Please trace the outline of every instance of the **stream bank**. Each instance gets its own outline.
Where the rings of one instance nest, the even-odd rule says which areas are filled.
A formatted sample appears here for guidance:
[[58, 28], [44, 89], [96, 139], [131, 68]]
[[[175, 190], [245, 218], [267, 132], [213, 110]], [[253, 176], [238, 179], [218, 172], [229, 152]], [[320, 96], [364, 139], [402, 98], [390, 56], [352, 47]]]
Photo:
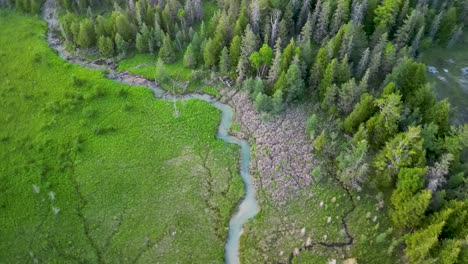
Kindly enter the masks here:
[[250, 173], [250, 145], [246, 140], [229, 134], [234, 114], [233, 110], [228, 104], [222, 103], [213, 96], [205, 94], [191, 93], [193, 94], [176, 95], [162, 89], [157, 82], [151, 81], [139, 76], [133, 75], [127, 72], [117, 72], [115, 69], [116, 64], [108, 60], [100, 60], [92, 61], [86, 60], [81, 57], [66, 50], [64, 43], [56, 34], [58, 22], [55, 4], [55, 0], [47, 0], [44, 5], [42, 15], [48, 26], [47, 41], [49, 45], [60, 57], [69, 62], [86, 68], [104, 70], [106, 74], [107, 79], [133, 86], [142, 86], [152, 90], [154, 97], [158, 99], [170, 101], [182, 101], [196, 99], [206, 102], [218, 109], [221, 113], [221, 121], [219, 125], [216, 137], [230, 144], [237, 144], [240, 148], [240, 163], [239, 167], [241, 176], [244, 184], [245, 194], [242, 200], [239, 204], [237, 210], [231, 218], [229, 225], [229, 232], [225, 247], [225, 263], [232, 264], [239, 263], [239, 241], [242, 234], [242, 230], [244, 223], [257, 214], [260, 210], [257, 202], [255, 188]]

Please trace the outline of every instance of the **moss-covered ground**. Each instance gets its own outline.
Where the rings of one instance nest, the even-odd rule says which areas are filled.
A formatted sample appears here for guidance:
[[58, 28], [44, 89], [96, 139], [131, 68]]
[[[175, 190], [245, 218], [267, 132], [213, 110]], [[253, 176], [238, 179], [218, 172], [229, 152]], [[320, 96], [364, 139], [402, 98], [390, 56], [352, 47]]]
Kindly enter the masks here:
[[229, 218], [243, 192], [241, 179], [237, 174], [239, 148], [214, 138], [220, 117], [218, 110], [201, 101], [193, 100], [177, 104], [179, 115], [175, 117], [173, 103], [154, 99], [150, 91], [143, 88], [126, 86], [105, 79], [100, 72], [84, 69], [66, 62], [56, 56], [45, 41], [46, 24], [37, 18], [0, 10], [0, 135], [0, 263], [25, 263], [38, 261], [44, 263], [145, 263], [157, 261], [164, 263], [222, 263]]

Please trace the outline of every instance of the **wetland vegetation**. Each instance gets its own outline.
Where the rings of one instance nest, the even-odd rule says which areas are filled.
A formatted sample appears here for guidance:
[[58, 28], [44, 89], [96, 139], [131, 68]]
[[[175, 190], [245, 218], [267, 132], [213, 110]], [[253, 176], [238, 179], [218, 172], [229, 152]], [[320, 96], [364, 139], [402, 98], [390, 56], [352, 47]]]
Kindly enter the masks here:
[[103, 0], [0, 0], [0, 119], [0, 259], [7, 262], [166, 263], [424, 263], [458, 264], [468, 262], [468, 139], [467, 108], [468, 52], [467, 48], [468, 0], [314, 0], [292, 1], [264, 0]]

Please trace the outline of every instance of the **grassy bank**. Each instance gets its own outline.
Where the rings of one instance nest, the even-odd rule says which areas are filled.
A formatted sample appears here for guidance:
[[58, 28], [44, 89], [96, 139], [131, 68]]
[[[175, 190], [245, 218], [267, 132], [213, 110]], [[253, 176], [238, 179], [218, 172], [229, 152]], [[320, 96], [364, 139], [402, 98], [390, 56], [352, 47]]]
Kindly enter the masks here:
[[149, 90], [122, 85], [104, 79], [99, 72], [87, 70], [64, 62], [49, 49], [44, 38], [46, 24], [38, 19], [0, 10], [0, 116], [2, 124], [0, 133], [0, 260], [7, 262], [23, 263], [36, 259], [42, 262], [62, 263], [85, 262], [148, 262], [156, 260], [167, 263], [200, 261], [204, 263], [221, 262], [230, 214], [242, 194], [242, 182], [237, 172], [238, 160], [238, 149], [214, 138], [220, 116], [217, 110], [204, 102], [193, 100], [178, 104], [179, 118], [175, 117], [173, 103], [153, 99]]

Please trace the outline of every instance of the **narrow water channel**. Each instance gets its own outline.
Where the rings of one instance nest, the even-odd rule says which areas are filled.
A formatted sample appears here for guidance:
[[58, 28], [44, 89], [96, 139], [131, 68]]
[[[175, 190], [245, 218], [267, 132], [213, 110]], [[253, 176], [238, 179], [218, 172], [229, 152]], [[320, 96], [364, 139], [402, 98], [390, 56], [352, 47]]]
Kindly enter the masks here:
[[244, 185], [245, 193], [236, 211], [230, 220], [228, 237], [225, 246], [225, 263], [230, 264], [235, 264], [239, 263], [239, 244], [244, 223], [256, 215], [259, 211], [259, 206], [256, 199], [255, 189], [250, 172], [250, 145], [246, 140], [230, 135], [229, 131], [234, 115], [233, 109], [228, 104], [222, 103], [211, 95], [194, 93], [181, 95], [172, 94], [162, 88], [153, 81], [147, 80], [139, 76], [132, 75], [128, 73], [119, 73], [110, 67], [97, 64], [91, 61], [88, 61], [75, 54], [68, 52], [58, 37], [54, 35], [54, 29], [58, 24], [55, 11], [55, 0], [47, 0], [44, 5], [43, 10], [43, 18], [47, 23], [48, 26], [47, 41], [50, 47], [62, 58], [71, 63], [79, 65], [86, 68], [95, 69], [107, 70], [107, 79], [134, 86], [143, 86], [152, 90], [155, 98], [163, 100], [176, 101], [183, 101], [193, 99], [203, 100], [221, 111], [221, 121], [219, 125], [216, 137], [230, 144], [235, 144], [240, 146], [240, 162], [239, 166], [240, 172]]

